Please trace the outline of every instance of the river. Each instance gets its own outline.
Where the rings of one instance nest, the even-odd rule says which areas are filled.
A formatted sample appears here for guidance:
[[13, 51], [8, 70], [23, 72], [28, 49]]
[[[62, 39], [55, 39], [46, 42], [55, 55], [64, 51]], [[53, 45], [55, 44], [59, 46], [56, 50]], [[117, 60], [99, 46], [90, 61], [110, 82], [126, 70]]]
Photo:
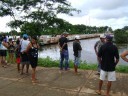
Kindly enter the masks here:
[[[84, 61], [85, 61], [90, 64], [96, 64], [97, 62], [97, 60], [94, 49], [94, 44], [97, 43], [95, 42], [99, 40], [99, 38], [92, 38], [94, 39], [90, 39], [80, 40], [82, 48], [81, 60]], [[39, 52], [39, 57], [42, 58], [46, 58], [48, 56], [54, 60], [58, 60], [60, 58], [59, 49], [58, 45], [56, 44], [52, 45], [48, 45], [42, 46], [40, 51]], [[73, 60], [74, 58], [73, 54], [73, 50], [72, 46], [73, 42], [68, 42], [69, 55], [69, 59]], [[128, 49], [128, 44], [124, 44], [126, 45], [117, 45], [118, 49], [119, 49], [119, 53], [121, 53], [125, 50]], [[120, 57], [119, 65], [120, 64], [126, 65], [128, 63], [124, 62]]]

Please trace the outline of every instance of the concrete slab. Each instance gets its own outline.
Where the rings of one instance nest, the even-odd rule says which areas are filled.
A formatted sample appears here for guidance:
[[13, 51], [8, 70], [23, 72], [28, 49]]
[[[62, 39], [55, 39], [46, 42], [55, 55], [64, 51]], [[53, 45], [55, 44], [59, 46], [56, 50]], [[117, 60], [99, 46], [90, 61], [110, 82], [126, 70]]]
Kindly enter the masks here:
[[30, 85], [19, 82], [14, 82], [16, 83], [9, 84], [8, 86], [1, 89], [0, 90], [0, 94], [4, 94], [0, 96], [33, 96], [38, 93], [42, 88], [43, 91], [43, 88], [39, 86], [34, 85]]
[[[37, 72], [37, 78], [39, 79], [39, 83], [37, 84], [32, 84], [31, 80], [31, 67], [29, 71], [30, 73], [29, 75], [19, 75], [21, 74], [17, 73], [16, 66], [10, 66], [10, 68], [8, 67], [7, 69], [1, 68], [0, 69], [0, 96], [100, 96], [95, 93], [95, 90], [99, 89], [98, 88], [99, 76], [95, 75], [96, 71], [90, 70], [79, 70], [80, 74], [81, 75], [78, 75], [74, 74], [74, 70], [72, 69], [71, 69], [68, 71], [61, 71], [57, 68], [46, 68], [38, 67]], [[128, 74], [118, 73], [117, 74], [117, 81], [115, 82], [113, 82], [110, 94], [112, 94], [109, 96], [128, 96], [128, 86], [127, 88], [128, 80]], [[106, 90], [106, 86], [107, 82], [105, 80], [102, 90], [102, 95], [105, 95]]]
[[86, 80], [86, 76], [83, 74], [88, 74], [88, 72], [80, 71], [79, 70], [80, 74], [80, 75], [73, 74], [75, 73], [71, 70], [69, 71], [62, 71], [62, 73], [57, 77], [59, 78], [56, 78], [53, 82], [48, 85], [52, 86], [57, 87], [64, 89], [68, 89], [77, 90], [75, 91], [79, 90], [79, 89], [83, 84]]
[[1, 89], [8, 86], [10, 84], [14, 82], [10, 80], [1, 79], [0, 77], [0, 89]]
[[34, 96], [76, 96], [77, 92], [69, 91], [57, 89], [49, 88], [44, 88], [44, 89], [38, 92], [39, 93]]

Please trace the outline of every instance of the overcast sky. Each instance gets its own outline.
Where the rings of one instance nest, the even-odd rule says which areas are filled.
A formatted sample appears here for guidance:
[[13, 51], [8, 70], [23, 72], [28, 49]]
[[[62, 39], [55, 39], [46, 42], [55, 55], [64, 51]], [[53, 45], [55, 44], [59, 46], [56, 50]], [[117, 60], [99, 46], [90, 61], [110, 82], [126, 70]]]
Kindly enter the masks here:
[[[58, 15], [59, 18], [62, 18], [67, 21], [73, 24], [83, 24], [91, 26], [109, 26], [113, 28], [114, 29], [123, 28], [124, 26], [128, 26], [128, 0], [67, 0], [72, 3], [71, 4], [71, 5], [76, 8], [81, 10], [82, 12], [79, 14], [74, 14], [74, 16], [70, 16], [62, 14]], [[10, 19], [9, 17], [3, 17], [5, 18], [0, 18], [0, 31], [8, 31], [11, 29], [7, 27], [6, 24]]]

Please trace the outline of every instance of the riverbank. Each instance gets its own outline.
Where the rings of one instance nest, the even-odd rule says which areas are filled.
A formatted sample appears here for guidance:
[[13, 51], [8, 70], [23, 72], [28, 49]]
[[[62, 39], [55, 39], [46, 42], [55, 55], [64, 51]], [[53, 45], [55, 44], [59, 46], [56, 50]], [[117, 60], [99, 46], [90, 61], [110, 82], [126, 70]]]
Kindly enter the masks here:
[[[52, 59], [48, 57], [46, 58], [39, 58], [38, 65], [44, 67], [59, 67], [59, 60], [52, 60]], [[89, 64], [85, 62], [81, 62], [80, 67], [79, 65], [79, 69], [88, 70], [95, 70], [96, 72], [97, 68], [97, 64]], [[126, 65], [117, 65], [116, 70], [116, 72], [127, 73], [128, 73], [128, 66]], [[74, 66], [72, 59], [71, 61], [70, 59], [69, 64], [70, 68], [73, 68]]]
[[[53, 37], [50, 35], [42, 35], [41, 37], [40, 35], [39, 42], [40, 40], [40, 45], [45, 45], [54, 44], [58, 43], [58, 41], [61, 36], [62, 35], [58, 35], [54, 37]], [[75, 36], [79, 36], [80, 38], [80, 40], [87, 39], [96, 38], [100, 36], [99, 34], [75, 34], [71, 35], [71, 34], [67, 37], [69, 41], [74, 41], [75, 37]]]

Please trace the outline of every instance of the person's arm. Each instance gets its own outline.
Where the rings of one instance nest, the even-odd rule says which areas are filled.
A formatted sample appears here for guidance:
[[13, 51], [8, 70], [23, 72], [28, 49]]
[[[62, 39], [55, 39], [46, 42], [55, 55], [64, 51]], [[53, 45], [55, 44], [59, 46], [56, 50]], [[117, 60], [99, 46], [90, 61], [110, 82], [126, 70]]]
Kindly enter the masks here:
[[37, 47], [40, 48], [40, 45], [38, 44], [37, 43]]
[[115, 64], [117, 65], [119, 61], [119, 53], [117, 47], [115, 49], [115, 58], [116, 56]]
[[128, 51], [124, 51], [121, 55], [121, 57], [124, 61], [128, 62], [128, 58], [125, 57], [128, 56]]
[[97, 49], [98, 43], [97, 41], [95, 45], [94, 44], [94, 49], [97, 56], [98, 56], [98, 53], [96, 47]]
[[5, 46], [7, 49], [9, 47], [7, 43], [4, 41], [3, 40], [2, 45]]
[[101, 61], [102, 63], [102, 46], [101, 46], [98, 53], [97, 54], [99, 63], [102, 64]]
[[79, 50], [82, 50], [82, 48], [79, 42], [78, 45]]
[[61, 48], [63, 51], [63, 47], [64, 48], [68, 41], [67, 37], [66, 39], [65, 37], [64, 43]]

